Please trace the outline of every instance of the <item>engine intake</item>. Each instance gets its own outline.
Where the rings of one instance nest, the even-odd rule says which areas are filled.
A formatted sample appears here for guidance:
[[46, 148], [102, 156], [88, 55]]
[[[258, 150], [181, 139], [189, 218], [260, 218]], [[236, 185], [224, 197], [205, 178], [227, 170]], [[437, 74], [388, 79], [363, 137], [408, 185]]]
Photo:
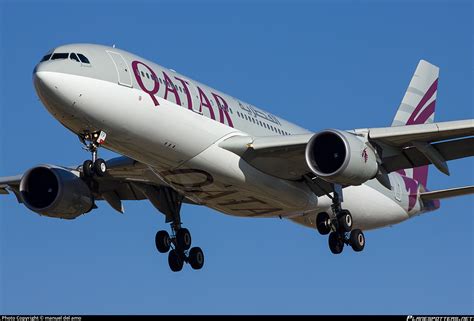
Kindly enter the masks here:
[[374, 150], [359, 137], [348, 132], [331, 129], [318, 132], [311, 138], [306, 147], [305, 155], [307, 164], [314, 174], [329, 182], [344, 185], [359, 185], [375, 177], [378, 171], [378, 165]]
[[79, 177], [71, 171], [66, 169], [50, 165], [41, 165], [31, 169], [25, 173], [20, 183], [20, 192], [24, 203], [26, 207], [35, 212], [45, 216], [68, 219], [72, 219], [91, 210], [93, 205], [93, 196], [87, 184]]

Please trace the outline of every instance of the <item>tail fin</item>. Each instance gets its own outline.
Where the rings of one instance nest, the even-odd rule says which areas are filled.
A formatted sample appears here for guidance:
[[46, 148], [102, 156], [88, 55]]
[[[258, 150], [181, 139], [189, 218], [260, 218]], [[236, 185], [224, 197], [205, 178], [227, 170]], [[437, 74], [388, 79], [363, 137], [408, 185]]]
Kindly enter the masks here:
[[[402, 126], [418, 124], [431, 123], [434, 121], [435, 110], [439, 73], [439, 68], [424, 60], [420, 60], [397, 112], [391, 126]], [[407, 176], [416, 180], [424, 186], [427, 184], [428, 170], [428, 166], [422, 166], [417, 168], [401, 170], [400, 174]]]

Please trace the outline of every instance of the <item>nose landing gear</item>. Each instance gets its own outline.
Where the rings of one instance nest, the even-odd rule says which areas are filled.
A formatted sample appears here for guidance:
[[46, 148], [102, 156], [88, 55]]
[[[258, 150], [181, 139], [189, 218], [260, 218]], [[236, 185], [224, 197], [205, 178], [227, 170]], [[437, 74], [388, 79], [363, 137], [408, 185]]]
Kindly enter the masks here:
[[106, 133], [102, 131], [99, 132], [87, 133], [78, 136], [84, 147], [82, 148], [92, 153], [91, 154], [91, 160], [87, 160], [83, 162], [82, 170], [84, 177], [90, 178], [96, 175], [101, 177], [104, 176], [107, 170], [106, 162], [102, 158], [97, 158], [98, 152], [99, 147], [103, 144], [106, 138]]

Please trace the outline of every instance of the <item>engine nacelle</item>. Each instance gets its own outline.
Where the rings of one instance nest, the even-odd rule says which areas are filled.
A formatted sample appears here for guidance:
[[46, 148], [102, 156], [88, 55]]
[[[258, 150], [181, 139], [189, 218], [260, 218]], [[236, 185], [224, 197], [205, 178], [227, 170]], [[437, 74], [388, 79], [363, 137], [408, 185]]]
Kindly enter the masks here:
[[314, 174], [329, 182], [344, 185], [359, 185], [375, 177], [378, 171], [378, 164], [374, 150], [369, 146], [362, 139], [355, 135], [344, 131], [329, 129], [317, 133], [311, 138], [306, 147], [305, 155], [307, 164]]
[[24, 175], [20, 183], [20, 193], [26, 207], [35, 212], [45, 216], [68, 219], [72, 219], [91, 210], [93, 206], [93, 196], [88, 186], [80, 177], [69, 170], [51, 165], [41, 165], [28, 170]]

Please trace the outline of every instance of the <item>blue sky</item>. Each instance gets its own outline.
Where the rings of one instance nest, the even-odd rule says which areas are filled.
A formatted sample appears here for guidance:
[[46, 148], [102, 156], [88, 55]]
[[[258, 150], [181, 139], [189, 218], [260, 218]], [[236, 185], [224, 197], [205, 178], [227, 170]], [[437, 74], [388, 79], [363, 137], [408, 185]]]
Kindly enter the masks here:
[[[33, 89], [31, 75], [34, 66], [49, 49], [64, 43], [87, 42], [111, 45], [133, 52], [315, 131], [325, 128], [348, 129], [366, 127], [389, 126], [419, 59], [423, 58], [441, 67], [436, 119], [442, 121], [473, 118], [473, 6], [471, 1], [328, 1], [140, 2], [90, 2], [2, 1], [0, 5], [0, 176], [14, 175], [40, 163], [71, 165], [80, 163], [89, 155], [82, 150], [78, 139], [64, 128], [43, 108]], [[422, 314], [474, 313], [473, 219], [474, 209], [472, 196], [444, 201], [440, 210], [392, 227], [366, 233], [367, 246], [361, 254], [348, 249], [337, 257], [329, 252], [326, 239], [312, 230], [278, 219], [248, 219], [229, 217], [203, 207], [183, 206], [183, 221], [193, 234], [193, 243], [205, 249], [206, 263], [203, 270], [195, 271], [186, 266], [180, 274], [169, 271], [166, 255], [158, 254], [154, 246], [154, 235], [158, 229], [167, 228], [162, 215], [146, 202], [125, 202], [126, 214], [120, 215], [103, 203], [91, 214], [69, 221], [41, 217], [29, 211], [11, 196], [0, 199], [0, 313], [111, 314], [367, 314], [375, 313]], [[432, 189], [468, 185], [474, 182], [473, 159], [451, 161], [451, 178], [431, 169], [428, 185]], [[102, 156], [113, 157], [112, 153], [102, 151]]]

